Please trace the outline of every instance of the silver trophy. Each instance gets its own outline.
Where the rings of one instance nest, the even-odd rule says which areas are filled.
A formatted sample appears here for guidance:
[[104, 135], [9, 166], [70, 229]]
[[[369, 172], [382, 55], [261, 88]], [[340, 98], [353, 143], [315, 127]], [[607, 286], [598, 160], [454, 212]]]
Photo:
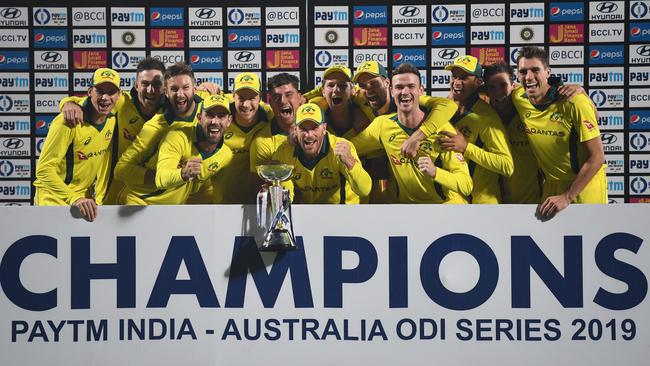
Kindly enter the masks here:
[[[258, 226], [266, 229], [264, 237], [264, 242], [260, 248], [261, 251], [272, 251], [293, 250], [297, 249], [295, 238], [293, 231], [291, 217], [291, 207], [290, 192], [282, 187], [280, 183], [288, 179], [293, 172], [294, 166], [286, 164], [278, 164], [276, 165], [261, 165], [256, 167], [258, 175], [267, 182], [272, 184], [267, 188], [263, 189], [259, 192], [257, 202], [257, 212]], [[270, 209], [267, 203], [270, 202]], [[267, 224], [270, 217], [270, 224]]]

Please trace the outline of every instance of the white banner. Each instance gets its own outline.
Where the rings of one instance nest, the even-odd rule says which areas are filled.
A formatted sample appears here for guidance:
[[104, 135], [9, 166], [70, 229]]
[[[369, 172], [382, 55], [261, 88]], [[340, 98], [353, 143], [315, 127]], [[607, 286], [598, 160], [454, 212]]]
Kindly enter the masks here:
[[547, 223], [536, 220], [533, 206], [433, 206], [429, 205], [359, 206], [293, 206], [294, 226], [300, 249], [280, 254], [257, 252], [254, 206], [100, 207], [99, 217], [93, 224], [72, 217], [68, 207], [7, 207], [0, 210], [3, 232], [0, 247], [0, 365], [254, 365], [347, 365], [362, 362], [369, 365], [422, 364], [467, 365], [646, 365], [650, 354], [650, 308], [647, 296], [650, 253], [644, 243], [650, 236], [647, 220], [648, 205], [571, 206]]

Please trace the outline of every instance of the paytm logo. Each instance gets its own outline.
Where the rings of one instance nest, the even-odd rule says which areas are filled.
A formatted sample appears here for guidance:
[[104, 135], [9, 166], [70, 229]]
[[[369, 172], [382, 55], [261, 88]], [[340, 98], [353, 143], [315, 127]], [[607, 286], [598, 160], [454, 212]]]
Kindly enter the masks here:
[[614, 111], [602, 110], [598, 112], [598, 125], [601, 130], [624, 129], [624, 120], [623, 111], [619, 110]]
[[30, 65], [29, 58], [29, 51], [14, 51], [0, 50], [0, 70], [29, 70]]
[[504, 26], [471, 26], [471, 44], [504, 44], [505, 40], [505, 35]]
[[593, 67], [589, 69], [589, 86], [623, 86], [625, 79], [624, 74], [623, 67], [611, 67], [593, 68]]
[[31, 174], [31, 162], [28, 160], [13, 160], [2, 159], [0, 162], [0, 178], [30, 178]]
[[229, 30], [228, 35], [228, 46], [232, 48], [261, 48], [261, 29], [238, 29], [236, 30]]
[[314, 25], [348, 25], [348, 6], [316, 6], [314, 9]]
[[449, 45], [463, 45], [466, 43], [465, 38], [465, 26], [432, 26], [432, 46]]
[[68, 48], [68, 34], [67, 29], [34, 29], [34, 48]]
[[145, 12], [144, 8], [119, 8], [111, 7], [111, 25], [130, 26], [145, 26]]
[[624, 59], [624, 45], [605, 45], [601, 46], [589, 46], [589, 64], [609, 64], [618, 65], [623, 63]]
[[30, 134], [30, 116], [0, 116], [0, 134], [5, 135], [13, 135]]
[[284, 29], [276, 29], [268, 28], [266, 32], [266, 47], [300, 47], [300, 33], [298, 28], [294, 29], [290, 28]]
[[565, 3], [561, 2], [551, 2], [550, 5], [550, 21], [554, 22], [569, 21], [584, 21], [584, 2], [569, 2]]
[[0, 89], [7, 91], [29, 91], [30, 84], [29, 73], [4, 73], [0, 75]]
[[352, 22], [356, 25], [383, 25], [387, 24], [388, 15], [387, 12], [387, 6], [354, 6], [353, 11], [354, 17]]
[[150, 9], [150, 16], [151, 26], [159, 27], [163, 26], [184, 26], [184, 8], [165, 8], [158, 7]]
[[636, 130], [645, 130], [650, 129], [650, 110], [646, 109], [637, 109], [629, 111], [629, 128]]
[[89, 29], [88, 30], [82, 29], [73, 29], [73, 47], [86, 48], [90, 48], [99, 47], [104, 48], [107, 44], [107, 38], [105, 29], [97, 29], [93, 30]]
[[623, 89], [595, 89], [588, 92], [591, 99], [598, 108], [623, 108], [625, 105], [625, 94]]
[[316, 67], [321, 68], [327, 68], [331, 66], [336, 65], [349, 66], [349, 57], [347, 49], [333, 49], [329, 50], [317, 49], [315, 52], [315, 63]]
[[631, 155], [629, 163], [629, 173], [650, 173], [650, 155]]
[[433, 6], [431, 12], [431, 20], [433, 24], [442, 23], [448, 24], [451, 23], [464, 23], [466, 19], [466, 13], [464, 4], [460, 5], [450, 5], [442, 6], [444, 5]]
[[630, 23], [630, 42], [646, 41], [650, 41], [650, 23], [640, 23], [636, 22], [634, 23]]
[[563, 83], [580, 84], [584, 84], [584, 70], [581, 68], [552, 68], [552, 76], [555, 76], [561, 79]]
[[647, 1], [634, 1], [630, 6], [630, 15], [632, 19], [637, 20], [644, 19], [648, 19], [649, 15], [649, 6]]
[[544, 4], [518, 3], [510, 3], [510, 21], [513, 22], [544, 22]]
[[261, 26], [261, 11], [259, 7], [252, 7], [250, 8], [228, 8], [227, 17], [228, 21], [228, 25], [233, 26]]
[[629, 76], [628, 80], [630, 85], [639, 86], [647, 86], [650, 81], [650, 67], [646, 66], [641, 67], [629, 67]]
[[33, 18], [35, 26], [67, 26], [67, 8], [63, 7], [59, 7], [55, 8], [33, 8]]
[[410, 63], [417, 67], [427, 67], [426, 56], [426, 49], [422, 48], [394, 48], [392, 52], [392, 67], [394, 68], [403, 63]]
[[223, 69], [223, 51], [190, 51], [190, 63], [193, 69], [199, 70], [216, 69]]

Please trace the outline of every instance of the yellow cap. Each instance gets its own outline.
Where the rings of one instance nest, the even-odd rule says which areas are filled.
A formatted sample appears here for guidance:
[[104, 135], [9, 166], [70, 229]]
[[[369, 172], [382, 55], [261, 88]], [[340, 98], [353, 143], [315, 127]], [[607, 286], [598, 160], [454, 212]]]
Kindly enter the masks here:
[[110, 83], [114, 85], [118, 88], [120, 87], [120, 78], [117, 72], [111, 69], [107, 68], [98, 68], [94, 73], [92, 86], [96, 86], [103, 83]]
[[202, 106], [203, 111], [213, 108], [218, 107], [223, 107], [230, 115], [230, 103], [228, 99], [221, 95], [212, 95], [204, 100]]
[[389, 77], [385, 67], [376, 61], [368, 61], [357, 67], [354, 77], [353, 76], [352, 82], [356, 82], [361, 74], [366, 73], [370, 74], [376, 77], [376, 76]]
[[307, 103], [300, 106], [297, 111], [296, 116], [296, 125], [299, 125], [305, 121], [312, 121], [319, 125], [323, 123], [323, 116], [322, 112], [320, 108], [317, 104], [313, 103]]
[[249, 72], [245, 72], [237, 75], [235, 79], [234, 86], [234, 93], [243, 88], [250, 89], [254, 91], [259, 94], [260, 92], [260, 82], [259, 78], [256, 73]]
[[340, 65], [335, 65], [330, 67], [325, 70], [322, 77], [324, 81], [326, 79], [328, 75], [338, 72], [344, 74], [351, 82], [352, 78], [352, 74], [351, 70], [347, 67]]
[[462, 69], [469, 73], [478, 77], [482, 77], [482, 68], [476, 57], [469, 55], [463, 55], [465, 56], [460, 56], [456, 58], [452, 64], [445, 66], [445, 70], [451, 71], [453, 68], [457, 67]]

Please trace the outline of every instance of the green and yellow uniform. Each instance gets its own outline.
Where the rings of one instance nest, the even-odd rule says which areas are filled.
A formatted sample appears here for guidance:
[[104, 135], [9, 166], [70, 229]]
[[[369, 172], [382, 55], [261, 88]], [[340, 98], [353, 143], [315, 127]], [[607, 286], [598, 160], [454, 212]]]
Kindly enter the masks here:
[[273, 155], [277, 150], [288, 138], [288, 133], [281, 129], [275, 119], [273, 119], [261, 129], [254, 138], [250, 150], [250, 161], [249, 168], [251, 173], [257, 174], [256, 166], [260, 165], [267, 164], [273, 161]]
[[[469, 160], [469, 168], [473, 181], [473, 188], [469, 202], [478, 204], [489, 203], [496, 204], [501, 202], [501, 188], [499, 182], [499, 175], [508, 176], [512, 175], [514, 169], [513, 162], [503, 124], [495, 110], [477, 96], [474, 100], [470, 101], [464, 113], [454, 115], [450, 120], [451, 124], [467, 139], [468, 144], [463, 155], [465, 159]], [[439, 127], [431, 124], [429, 120], [425, 120], [420, 129], [427, 137]]]
[[[203, 152], [198, 149], [198, 143], [205, 138], [201, 126], [197, 124], [179, 124], [171, 127], [169, 131], [163, 139], [159, 149], [156, 170], [156, 183], [157, 191], [145, 200], [147, 204], [181, 204], [186, 202], [190, 195], [198, 192], [205, 184], [209, 184], [210, 180], [222, 174], [223, 170], [231, 161], [233, 157], [233, 151], [221, 141], [212, 152]], [[181, 174], [182, 168], [191, 158], [201, 158], [201, 173], [191, 181], [184, 181]]]
[[89, 99], [82, 106], [86, 120], [81, 124], [71, 128], [66, 125], [62, 114], [58, 115], [51, 123], [38, 163], [35, 182], [36, 192], [34, 203], [38, 205], [69, 205], [81, 198], [94, 198], [93, 182], [99, 187], [106, 183], [99, 181], [98, 173], [109, 158], [109, 150], [116, 122], [116, 115], [109, 115], [103, 123], [99, 125], [92, 124], [88, 119], [91, 114], [92, 105]]
[[[270, 106], [260, 103], [257, 115], [257, 121], [253, 126], [243, 127], [238, 125], [233, 114], [233, 119], [224, 136], [225, 143], [232, 151], [234, 155], [229, 165], [224, 169], [224, 173], [220, 179], [218, 184], [213, 187], [221, 192], [217, 195], [224, 199], [214, 203], [237, 204], [251, 204], [255, 202], [255, 198], [257, 194], [256, 180], [249, 179], [250, 173], [250, 153], [253, 140], [262, 129], [269, 124], [269, 120], [273, 119], [273, 114]], [[230, 110], [235, 112], [235, 106], [231, 102]]]
[[[553, 96], [556, 89], [551, 89], [552, 102], [546, 105], [540, 106], [533, 105], [526, 96], [523, 87], [517, 87], [512, 94], [512, 100], [525, 126], [532, 150], [544, 175], [544, 182], [542, 196], [542, 201], [548, 197], [566, 192], [574, 180], [588, 156], [587, 148], [581, 143], [600, 137], [595, 108], [589, 98], [583, 94], [576, 95], [568, 100], [556, 100]], [[601, 168], [573, 202], [579, 203], [607, 203], [606, 164]]]
[[172, 125], [196, 125], [201, 98], [195, 94], [194, 100], [195, 108], [191, 115], [183, 119], [176, 117], [171, 107], [165, 103], [164, 108], [164, 113], [158, 114], [146, 122], [134, 141], [121, 156], [115, 168], [115, 178], [124, 182], [125, 188], [122, 192], [120, 200], [126, 204], [143, 205], [149, 202], [156, 202], [165, 198], [154, 198], [159, 190], [155, 185], [145, 184], [144, 178], [147, 170], [155, 171], [157, 167], [159, 144]]
[[502, 121], [504, 122], [512, 156], [514, 169], [512, 176], [508, 177], [502, 177], [503, 181], [502, 188], [502, 203], [511, 204], [536, 204], [540, 203], [541, 195], [541, 177], [538, 165], [535, 157], [531, 149], [525, 129], [519, 116], [516, 114], [510, 121]]
[[291, 182], [295, 191], [294, 198], [294, 203], [319, 204], [360, 204], [360, 198], [368, 195], [371, 189], [372, 181], [368, 173], [363, 169], [353, 145], [350, 144], [351, 154], [358, 161], [350, 171], [334, 153], [334, 147], [339, 140], [347, 141], [326, 132], [323, 141], [319, 155], [313, 159], [309, 159], [303, 155], [302, 150], [286, 141], [277, 150], [273, 155], [273, 160], [294, 166]]
[[[117, 122], [112, 143], [108, 153], [109, 157], [99, 173], [100, 178], [96, 186], [96, 203], [106, 205], [119, 204], [118, 198], [124, 186], [123, 182], [114, 179], [113, 172], [119, 158], [130, 145], [138, 134], [146, 121], [143, 117], [140, 111], [140, 106], [137, 91], [133, 87], [129, 93], [122, 91], [115, 107]], [[60, 105], [61, 109], [66, 102], [71, 102], [82, 105], [88, 97], [82, 97], [70, 96], [61, 100]]]
[[[391, 170], [395, 179], [393, 200], [398, 203], [466, 203], [464, 197], [470, 194], [472, 190], [472, 180], [469, 174], [468, 166], [461, 154], [449, 151], [442, 151], [437, 141], [437, 134], [432, 135], [421, 142], [417, 158], [403, 157], [400, 150], [403, 142], [415, 131], [400, 124], [397, 114], [390, 116], [380, 116], [374, 119], [370, 125], [351, 140], [361, 156], [382, 149], [388, 155]], [[419, 170], [417, 161], [419, 156], [429, 156], [437, 168], [436, 177], [432, 178]], [[447, 122], [437, 127], [436, 131], [454, 131], [452, 126]]]

